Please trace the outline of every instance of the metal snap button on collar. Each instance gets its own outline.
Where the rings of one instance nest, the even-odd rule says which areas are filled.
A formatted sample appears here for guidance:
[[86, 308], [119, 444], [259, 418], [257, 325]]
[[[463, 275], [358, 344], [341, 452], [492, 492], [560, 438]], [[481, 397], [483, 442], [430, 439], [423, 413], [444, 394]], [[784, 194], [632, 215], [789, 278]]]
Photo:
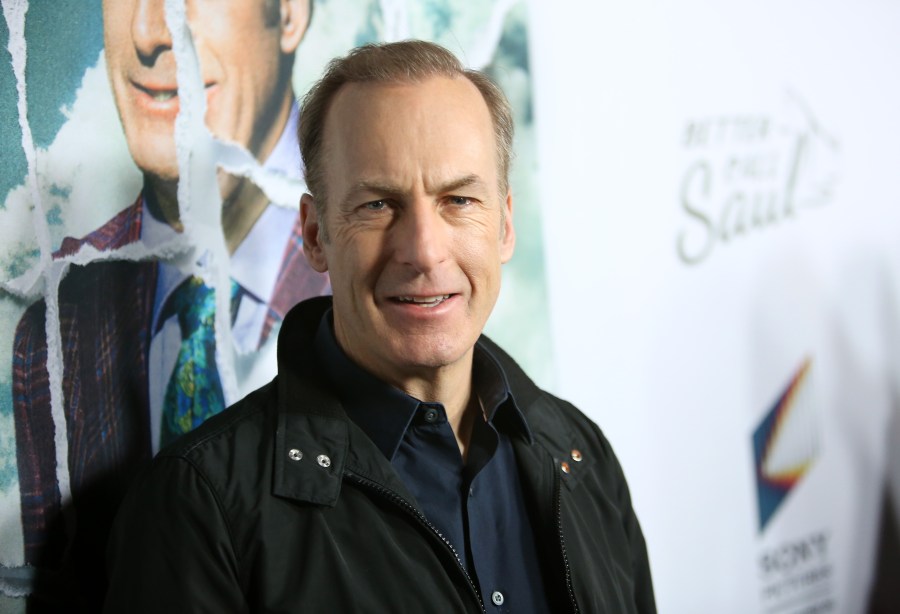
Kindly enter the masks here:
[[331, 463], [331, 459], [326, 455], [322, 454], [317, 456], [317, 462], [320, 466], [324, 468], [328, 468]]
[[303, 455], [302, 451], [298, 449], [291, 449], [288, 453], [289, 458], [294, 461], [298, 461], [302, 459]]

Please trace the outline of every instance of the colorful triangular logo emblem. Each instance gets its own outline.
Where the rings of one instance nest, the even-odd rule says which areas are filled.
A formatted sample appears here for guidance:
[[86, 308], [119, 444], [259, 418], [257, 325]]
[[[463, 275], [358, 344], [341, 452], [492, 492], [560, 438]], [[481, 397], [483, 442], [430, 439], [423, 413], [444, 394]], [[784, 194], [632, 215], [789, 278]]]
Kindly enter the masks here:
[[811, 361], [807, 358], [801, 365], [775, 403], [753, 434], [753, 439], [759, 512], [759, 530], [763, 530], [792, 490], [809, 470], [818, 455], [819, 447], [815, 404], [809, 391]]

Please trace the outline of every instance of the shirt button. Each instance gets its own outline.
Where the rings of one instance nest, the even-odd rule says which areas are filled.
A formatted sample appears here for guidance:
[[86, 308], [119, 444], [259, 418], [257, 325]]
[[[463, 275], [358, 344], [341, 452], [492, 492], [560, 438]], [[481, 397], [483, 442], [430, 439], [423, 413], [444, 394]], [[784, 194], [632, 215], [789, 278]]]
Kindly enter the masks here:
[[424, 415], [424, 420], [428, 423], [433, 423], [437, 420], [439, 416], [439, 412], [434, 407], [429, 407], [426, 411]]
[[504, 603], [504, 595], [499, 591], [494, 591], [491, 595], [491, 600], [494, 605], [499, 606]]

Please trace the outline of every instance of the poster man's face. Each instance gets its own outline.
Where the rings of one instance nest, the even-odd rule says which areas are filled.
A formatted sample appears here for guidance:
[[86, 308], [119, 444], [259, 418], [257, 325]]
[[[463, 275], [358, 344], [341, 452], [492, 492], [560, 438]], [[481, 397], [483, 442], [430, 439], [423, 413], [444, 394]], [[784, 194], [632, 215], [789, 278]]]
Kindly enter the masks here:
[[[187, 17], [199, 60], [207, 104], [206, 124], [216, 137], [243, 145], [259, 158], [264, 158], [278, 140], [282, 126], [272, 126], [276, 119], [284, 116], [285, 105], [289, 103], [291, 57], [305, 30], [309, 17], [307, 0], [266, 1], [262, 0], [187, 0]], [[105, 54], [112, 88], [131, 154], [140, 170], [164, 179], [176, 179], [178, 174], [173, 129], [180, 102], [176, 77], [176, 63], [172, 47], [172, 39], [165, 22], [164, 0], [103, 0]]]
[[480, 92], [467, 79], [437, 77], [415, 84], [351, 84], [340, 89], [328, 112], [324, 137], [326, 193], [325, 221], [330, 241], [322, 242], [310, 196], [303, 198], [304, 247], [314, 268], [330, 271], [334, 297], [334, 326], [340, 344], [356, 361], [391, 383], [427, 370], [453, 365], [469, 355], [493, 308], [499, 292], [501, 264], [511, 257], [514, 244], [511, 196], [499, 194], [496, 144], [490, 114]]

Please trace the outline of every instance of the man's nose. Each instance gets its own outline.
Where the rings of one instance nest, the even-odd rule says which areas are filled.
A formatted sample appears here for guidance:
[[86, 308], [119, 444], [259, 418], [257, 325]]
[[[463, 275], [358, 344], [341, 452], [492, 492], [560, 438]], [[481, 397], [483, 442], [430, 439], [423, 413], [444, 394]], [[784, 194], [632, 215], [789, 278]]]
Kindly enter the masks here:
[[142, 64], [146, 66], [152, 66], [162, 52], [170, 50], [172, 46], [171, 36], [165, 21], [165, 0], [138, 0], [132, 20], [132, 36], [135, 48]]
[[426, 274], [448, 258], [452, 227], [442, 216], [438, 207], [431, 199], [423, 198], [417, 200], [406, 207], [396, 225], [393, 240], [397, 256], [401, 263], [412, 267], [419, 272]]

